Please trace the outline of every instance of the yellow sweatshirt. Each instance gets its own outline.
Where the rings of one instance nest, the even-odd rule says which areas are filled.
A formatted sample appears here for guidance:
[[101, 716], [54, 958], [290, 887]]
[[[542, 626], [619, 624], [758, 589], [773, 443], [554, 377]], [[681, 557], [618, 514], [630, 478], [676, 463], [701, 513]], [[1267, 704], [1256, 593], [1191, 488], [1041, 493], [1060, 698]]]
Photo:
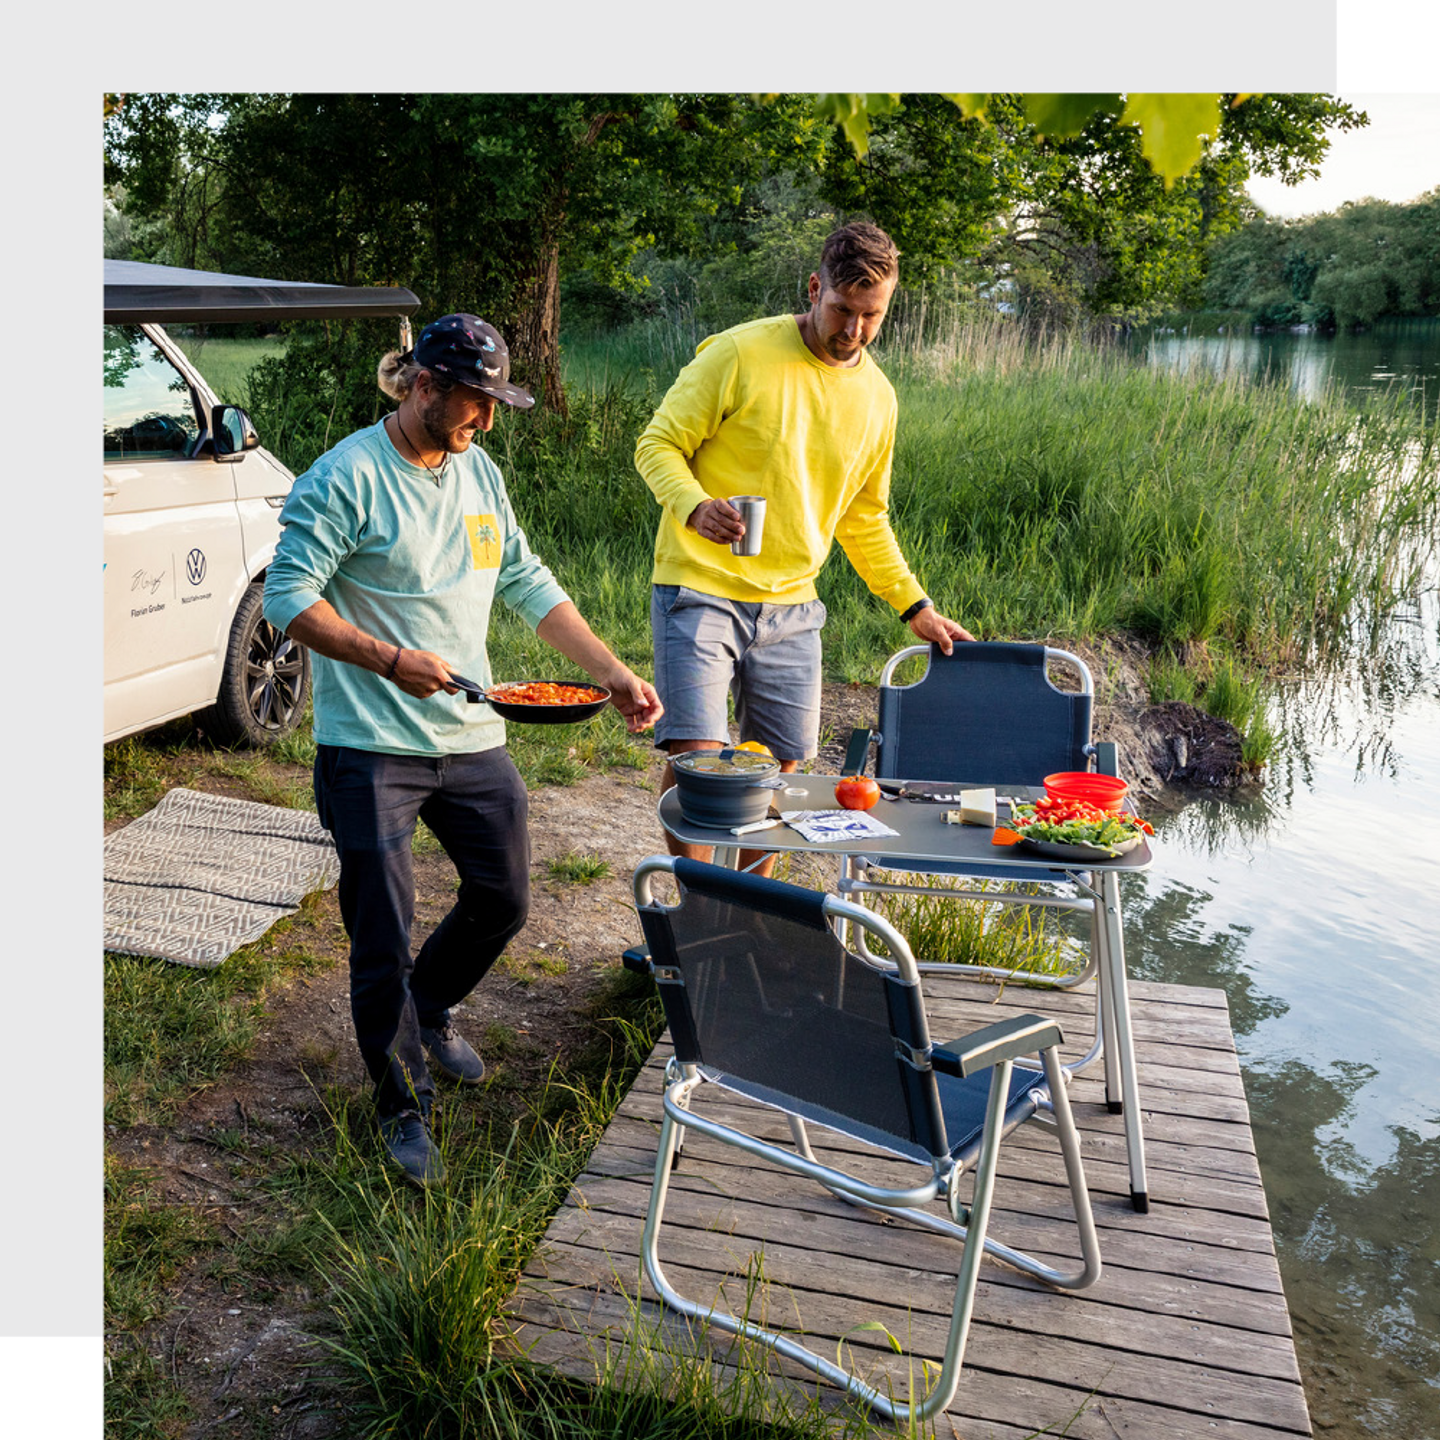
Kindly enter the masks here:
[[[889, 522], [888, 500], [897, 408], [894, 389], [867, 352], [853, 368], [822, 364], [805, 345], [794, 317], [786, 314], [743, 324], [702, 341], [693, 360], [681, 371], [636, 445], [635, 465], [665, 511], [657, 534], [653, 583], [678, 585], [737, 601], [795, 604], [816, 598], [815, 579], [836, 539], [870, 590], [901, 613], [925, 594], [901, 554]], [[767, 501], [761, 555], [744, 558], [686, 528], [685, 521], [700, 502], [743, 494], [762, 495]]]

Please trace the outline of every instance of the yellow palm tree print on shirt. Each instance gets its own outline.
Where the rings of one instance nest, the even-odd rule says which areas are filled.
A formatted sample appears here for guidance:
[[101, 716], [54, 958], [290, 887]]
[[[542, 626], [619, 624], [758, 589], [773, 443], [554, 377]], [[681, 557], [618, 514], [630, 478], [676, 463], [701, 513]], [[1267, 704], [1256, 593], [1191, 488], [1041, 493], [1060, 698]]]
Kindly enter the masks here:
[[500, 563], [501, 549], [497, 519], [493, 514], [481, 515], [466, 515], [465, 520], [471, 548], [473, 567], [477, 569], [498, 568]]

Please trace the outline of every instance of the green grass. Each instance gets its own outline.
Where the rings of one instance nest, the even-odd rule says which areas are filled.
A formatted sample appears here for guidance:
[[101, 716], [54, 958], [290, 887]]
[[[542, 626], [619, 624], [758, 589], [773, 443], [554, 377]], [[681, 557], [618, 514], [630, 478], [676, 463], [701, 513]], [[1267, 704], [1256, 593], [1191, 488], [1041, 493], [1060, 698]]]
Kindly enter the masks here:
[[1226, 658], [1216, 665], [1200, 696], [1200, 703], [1207, 712], [1232, 723], [1242, 736], [1242, 758], [1248, 766], [1259, 767], [1269, 757], [1278, 739], [1268, 720], [1265, 688], [1260, 679], [1245, 675], [1232, 659]]
[[[1378, 399], [1362, 412], [1333, 395], [1305, 405], [1233, 377], [1158, 373], [1075, 340], [1034, 344], [1004, 322], [971, 320], [921, 346], [891, 332], [879, 356], [900, 395], [891, 513], [901, 547], [937, 604], [984, 638], [1094, 639], [1125, 630], [1186, 654], [1189, 666], [1217, 645], [1258, 668], [1299, 664], [1349, 634], [1359, 616], [1414, 596], [1422, 549], [1434, 544], [1440, 483], [1434, 436], [1406, 406]], [[658, 508], [633, 468], [633, 441], [684, 357], [690, 336], [662, 337], [652, 325], [566, 350], [573, 417], [508, 418], [488, 444], [506, 470], [528, 534], [602, 634], [614, 634], [633, 665], [649, 654], [644, 617]], [[827, 679], [871, 681], [897, 642], [893, 615], [873, 599], [837, 549], [821, 573], [818, 587], [829, 611], [825, 655]]]
[[1152, 654], [1146, 677], [1148, 697], [1151, 704], [1179, 701], [1195, 705], [1208, 713], [1232, 724], [1241, 735], [1243, 762], [1253, 770], [1262, 767], [1280, 740], [1269, 720], [1269, 689], [1263, 677], [1251, 672], [1231, 655], [1202, 658], [1198, 668], [1187, 668], [1168, 647]]
[[572, 851], [563, 856], [550, 860], [547, 865], [548, 872], [552, 878], [576, 884], [587, 885], [612, 873], [610, 862], [591, 852], [581, 853]]
[[[882, 360], [900, 392], [901, 416], [892, 506], [901, 545], [937, 603], [985, 637], [1093, 639], [1131, 629], [1152, 640], [1151, 698], [1191, 698], [1240, 726], [1250, 759], [1271, 745], [1263, 675], [1368, 635], [1367, 619], [1410, 596], [1436, 529], [1436, 437], [1400, 411], [1292, 404], [1285, 395], [1210, 377], [1154, 374], [1074, 343], [1033, 346], [1001, 326], [970, 325], [920, 347], [894, 333]], [[222, 1240], [199, 1215], [157, 1209], [143, 1170], [107, 1170], [108, 1427], [124, 1438], [180, 1434], [186, 1409], [163, 1360], [137, 1339], [182, 1264], [206, 1264], [239, 1290], [302, 1282], [324, 1292], [357, 1435], [760, 1437], [757, 1391], [726, 1391], [705, 1366], [652, 1377], [633, 1394], [571, 1386], [493, 1351], [493, 1318], [660, 1029], [653, 989], [620, 972], [595, 1017], [593, 1046], [535, 1095], [518, 1087], [528, 1038], [497, 1024], [483, 1041], [496, 1076], [482, 1098], [452, 1111], [441, 1136], [453, 1181], [440, 1195], [404, 1193], [389, 1181], [363, 1101], [327, 1092], [328, 1143], [319, 1153], [278, 1159], [267, 1136], [215, 1131], [210, 1140], [266, 1198], [264, 1220]], [[633, 441], [696, 337], [653, 329], [569, 353], [572, 415], [506, 415], [486, 444], [505, 469], [528, 536], [602, 636], [637, 670], [649, 674], [648, 588], [657, 507], [632, 466]], [[110, 1125], [164, 1124], [191, 1093], [216, 1082], [250, 1049], [273, 988], [308, 965], [305, 910], [212, 972], [106, 956], [106, 1109]], [[270, 777], [247, 756], [200, 746], [187, 721], [105, 748], [106, 819], [143, 814], [170, 788], [215, 779], [299, 805], [314, 745], [307, 725], [280, 758], [297, 773]], [[1073, 965], [1074, 944], [1029, 912], [920, 897], [880, 902], [925, 958], [1064, 970]], [[528, 784], [573, 783], [600, 769], [644, 767], [651, 748], [609, 711], [585, 727], [509, 727], [510, 748]], [[836, 555], [822, 572], [828, 679], [872, 681], [898, 639], [894, 620]], [[512, 617], [498, 611], [490, 640], [493, 671], [502, 678], [564, 678], [554, 654]], [[519, 956], [515, 974], [545, 969]], [[519, 1126], [508, 1109], [526, 1098]]]
[[[879, 894], [870, 898], [874, 910], [892, 923], [907, 940], [917, 961], [959, 964], [980, 964], [1012, 972], [1018, 979], [1030, 975], [1067, 976], [1083, 967], [1085, 955], [1075, 941], [1066, 935], [1055, 915], [1040, 907], [953, 899], [948, 896]], [[1013, 892], [1023, 888], [1007, 882], [934, 882], [935, 890], [972, 889]]]
[[[789, 1422], [767, 1423], [764, 1362], [718, 1379], [707, 1361], [648, 1357], [631, 1349], [610, 1358], [599, 1386], [579, 1384], [531, 1367], [522, 1356], [497, 1346], [498, 1321], [524, 1265], [657, 1036], [661, 1021], [655, 1004], [623, 971], [598, 1009], [596, 1047], [574, 1077], [554, 1076], [518, 1125], [503, 1125], [483, 1140], [471, 1129], [439, 1137], [450, 1175], [444, 1191], [417, 1194], [380, 1171], [344, 1184], [355, 1200], [343, 1218], [329, 1223], [330, 1310], [335, 1324], [324, 1345], [351, 1383], [347, 1407], [357, 1437], [444, 1435], [459, 1440], [538, 1436], [587, 1440], [614, 1435], [690, 1440], [777, 1437], [816, 1440], [827, 1433], [818, 1400]], [[337, 1168], [348, 1177], [367, 1143], [344, 1124], [336, 1129]], [[868, 1425], [856, 1420], [851, 1433], [869, 1434]]]
[[107, 1336], [106, 1375], [104, 1390], [104, 1421], [106, 1437], [122, 1437], [126, 1440], [174, 1440], [182, 1434], [193, 1410], [182, 1392], [177, 1389], [163, 1363], [128, 1335]]
[[107, 1124], [165, 1123], [188, 1097], [210, 1084], [248, 1054], [264, 1014], [266, 998], [279, 986], [319, 964], [304, 945], [304, 934], [318, 910], [318, 897], [310, 896], [295, 914], [278, 921], [259, 941], [236, 952], [214, 969], [190, 968], [147, 957], [106, 953], [104, 960], [104, 1015], [105, 1119]]
[[184, 333], [180, 326], [181, 334], [174, 328], [166, 330], [224, 403], [244, 405], [249, 403], [248, 377], [251, 370], [264, 357], [284, 354], [284, 337], [266, 337], [244, 338], [228, 336], [203, 337]]
[[105, 1221], [105, 1305], [113, 1324], [130, 1330], [162, 1313], [163, 1301], [158, 1286], [173, 1278], [184, 1261], [214, 1239], [215, 1226], [208, 1218], [187, 1207], [164, 1202], [147, 1172], [106, 1155], [104, 1169]]

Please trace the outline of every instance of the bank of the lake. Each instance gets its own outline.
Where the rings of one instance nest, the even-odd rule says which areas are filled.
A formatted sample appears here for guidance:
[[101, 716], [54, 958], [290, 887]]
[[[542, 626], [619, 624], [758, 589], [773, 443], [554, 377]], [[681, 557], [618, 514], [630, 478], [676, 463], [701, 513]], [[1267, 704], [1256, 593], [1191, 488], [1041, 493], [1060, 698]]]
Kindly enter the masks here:
[[[1158, 818], [1157, 865], [1127, 897], [1127, 940], [1137, 976], [1225, 988], [1230, 1001], [1307, 1389], [1321, 1432], [1349, 1439], [1440, 1435], [1440, 1313], [1437, 1309], [1440, 1114], [1431, 1089], [1440, 1054], [1427, 909], [1440, 876], [1440, 846], [1419, 823], [1401, 848], [1392, 841], [1395, 812], [1431, 814], [1440, 800], [1440, 696], [1434, 562], [1440, 519], [1434, 416], [1437, 329], [1425, 326], [1414, 361], [1309, 337], [1285, 337], [1298, 362], [1293, 382], [1265, 385], [1239, 363], [1139, 364], [1063, 342], [1037, 351], [982, 327], [930, 348], [897, 346], [884, 358], [902, 400], [894, 498], [897, 532], [930, 588], [983, 634], [1141, 646], [1161, 700], [1177, 675], [1193, 677], [1201, 701], [1213, 666], [1234, 659], [1267, 682], [1267, 718], [1277, 737], [1259, 792], [1196, 800]], [[873, 679], [875, 653], [898, 643], [838, 558], [821, 578], [832, 614], [826, 661], [834, 679]], [[1320, 376], [1316, 355], [1357, 357], [1354, 387]], [[1425, 406], [1381, 372], [1410, 365]]]
[[[1438, 1113], [1429, 1087], [1440, 1061], [1426, 920], [1437, 858], [1422, 834], [1396, 865], [1389, 816], [1398, 805], [1439, 801], [1440, 677], [1432, 654], [1406, 669], [1408, 633], [1435, 645], [1434, 575], [1423, 570], [1436, 538], [1437, 461], [1407, 411], [1378, 404], [1364, 420], [1332, 393], [1306, 403], [1233, 375], [1163, 373], [1065, 343], [1038, 350], [983, 327], [929, 347], [894, 345], [883, 358], [902, 398], [893, 510], [902, 545], [936, 598], [986, 636], [1121, 645], [1160, 694], [1189, 680], [1201, 700], [1227, 664], [1270, 686], [1267, 717], [1279, 736], [1262, 793], [1244, 804], [1195, 802], [1159, 818], [1156, 868], [1126, 891], [1128, 952], [1137, 975], [1225, 988], [1230, 999], [1287, 1288], [1315, 1415], [1341, 1437], [1433, 1434], [1440, 1318], [1435, 1309]], [[571, 415], [505, 415], [486, 445], [504, 467], [529, 538], [599, 629], [637, 668], [650, 669], [647, 600], [656, 508], [631, 463], [634, 440], [687, 348], [644, 350], [636, 337], [571, 355]], [[835, 556], [821, 576], [830, 680], [873, 680], [885, 655], [909, 638]], [[498, 674], [550, 673], [549, 652], [502, 614], [492, 651]], [[283, 416], [258, 416], [265, 441], [284, 450]], [[1116, 678], [1099, 664], [1102, 692]]]

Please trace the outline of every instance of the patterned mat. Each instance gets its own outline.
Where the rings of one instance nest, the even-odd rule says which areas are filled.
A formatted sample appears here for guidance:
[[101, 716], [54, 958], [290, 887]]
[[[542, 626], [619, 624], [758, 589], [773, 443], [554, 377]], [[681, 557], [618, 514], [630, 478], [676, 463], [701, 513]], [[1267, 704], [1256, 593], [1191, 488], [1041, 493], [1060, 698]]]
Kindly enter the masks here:
[[182, 789], [171, 790], [154, 809], [109, 836], [104, 845], [104, 948], [108, 951], [156, 957], [186, 965], [209, 968], [265, 933], [279, 918], [294, 912], [306, 894], [335, 885], [340, 865], [331, 839], [314, 814]]

